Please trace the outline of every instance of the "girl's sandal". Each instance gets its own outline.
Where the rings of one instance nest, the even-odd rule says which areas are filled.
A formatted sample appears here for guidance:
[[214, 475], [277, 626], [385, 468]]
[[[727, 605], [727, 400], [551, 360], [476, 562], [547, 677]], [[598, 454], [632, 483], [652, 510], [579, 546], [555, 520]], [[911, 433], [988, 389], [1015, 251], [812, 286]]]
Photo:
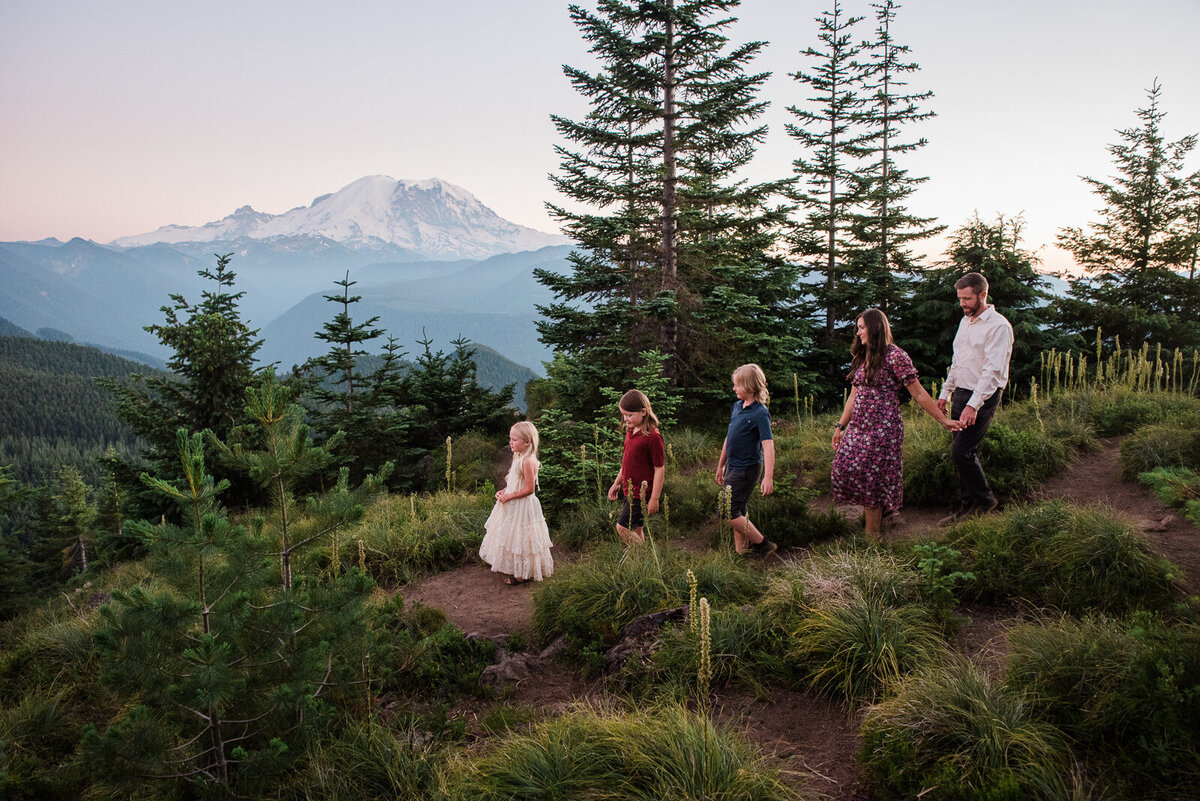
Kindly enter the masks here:
[[509, 577], [504, 580], [504, 584], [511, 586], [515, 586], [526, 583], [529, 579], [520, 579], [515, 577]]

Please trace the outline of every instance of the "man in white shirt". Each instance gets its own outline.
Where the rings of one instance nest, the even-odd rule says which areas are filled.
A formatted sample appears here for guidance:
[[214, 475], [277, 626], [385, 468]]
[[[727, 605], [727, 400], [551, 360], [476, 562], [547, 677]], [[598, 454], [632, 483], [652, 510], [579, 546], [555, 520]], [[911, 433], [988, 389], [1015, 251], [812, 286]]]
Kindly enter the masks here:
[[978, 448], [989, 427], [1007, 382], [1014, 338], [1012, 326], [993, 306], [987, 303], [988, 283], [984, 276], [975, 272], [964, 275], [954, 285], [964, 315], [954, 340], [952, 363], [936, 404], [945, 414], [950, 404], [949, 416], [962, 422], [966, 426], [953, 435], [952, 456], [959, 479], [962, 501], [958, 511], [939, 522], [945, 524], [954, 523], [974, 515], [989, 513], [998, 507], [998, 499], [991, 490], [978, 459]]

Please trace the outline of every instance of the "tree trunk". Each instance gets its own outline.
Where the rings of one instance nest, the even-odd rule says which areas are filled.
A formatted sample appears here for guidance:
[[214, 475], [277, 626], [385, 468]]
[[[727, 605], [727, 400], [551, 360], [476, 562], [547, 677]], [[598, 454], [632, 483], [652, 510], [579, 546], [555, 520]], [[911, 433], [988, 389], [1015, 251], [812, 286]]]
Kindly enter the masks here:
[[[676, 118], [674, 104], [675, 91], [674, 34], [674, 0], [668, 0], [665, 24], [665, 36], [663, 62], [663, 184], [661, 241], [662, 263], [662, 290], [673, 291], [678, 289], [676, 241], [676, 169], [675, 134]], [[678, 331], [677, 319], [673, 314], [662, 325], [660, 350], [670, 358], [664, 363], [664, 373], [673, 383], [677, 376], [676, 350]]]

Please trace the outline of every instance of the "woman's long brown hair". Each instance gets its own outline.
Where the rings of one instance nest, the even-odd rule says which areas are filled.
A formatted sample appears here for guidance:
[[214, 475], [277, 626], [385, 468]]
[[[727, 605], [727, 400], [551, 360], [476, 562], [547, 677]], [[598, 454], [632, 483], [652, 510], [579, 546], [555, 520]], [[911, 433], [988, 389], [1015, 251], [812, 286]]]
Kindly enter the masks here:
[[[877, 308], [871, 308], [860, 314], [856, 321], [856, 328], [851, 347], [852, 363], [846, 379], [851, 380], [860, 366], [864, 369], [865, 382], [870, 383], [882, 368], [889, 347], [893, 342], [889, 323], [885, 314]], [[857, 320], [862, 320], [866, 326], [868, 343], [864, 346], [857, 333]]]

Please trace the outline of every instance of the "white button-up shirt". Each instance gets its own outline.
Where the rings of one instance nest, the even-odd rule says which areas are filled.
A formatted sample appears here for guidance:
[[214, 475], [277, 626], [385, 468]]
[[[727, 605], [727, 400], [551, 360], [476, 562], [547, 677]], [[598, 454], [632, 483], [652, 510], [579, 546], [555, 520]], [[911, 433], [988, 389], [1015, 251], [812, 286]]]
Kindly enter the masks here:
[[964, 315], [954, 339], [952, 362], [939, 397], [947, 400], [955, 389], [971, 389], [973, 393], [967, 405], [978, 410], [987, 399], [1007, 384], [1014, 337], [1012, 325], [990, 303], [983, 312], [973, 318]]

